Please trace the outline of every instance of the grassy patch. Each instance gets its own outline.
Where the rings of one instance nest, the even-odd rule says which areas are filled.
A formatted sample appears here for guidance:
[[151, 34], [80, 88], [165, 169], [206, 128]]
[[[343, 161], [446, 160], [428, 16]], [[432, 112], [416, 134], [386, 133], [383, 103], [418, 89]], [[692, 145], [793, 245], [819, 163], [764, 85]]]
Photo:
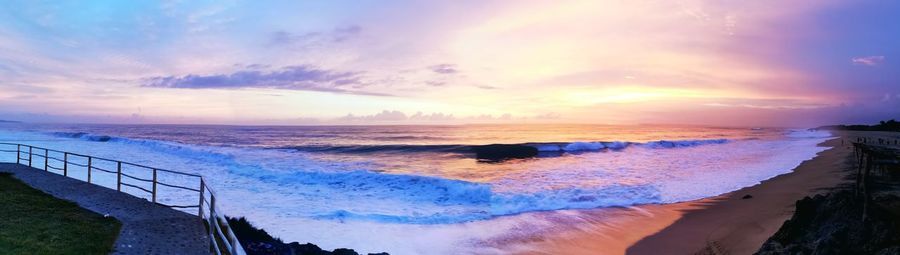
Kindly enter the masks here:
[[38, 190], [34, 189], [14, 178], [9, 173], [0, 173], [0, 253], [5, 254], [108, 254], [112, 249], [113, 244], [119, 232], [121, 225], [119, 221], [113, 218], [108, 218], [80, 207], [75, 203], [55, 198]]

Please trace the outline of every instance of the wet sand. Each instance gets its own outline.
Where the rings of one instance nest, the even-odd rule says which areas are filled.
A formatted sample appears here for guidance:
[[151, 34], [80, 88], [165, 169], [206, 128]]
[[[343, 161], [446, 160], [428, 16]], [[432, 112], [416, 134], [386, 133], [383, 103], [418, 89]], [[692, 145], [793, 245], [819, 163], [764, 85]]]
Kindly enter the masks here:
[[[795, 201], [809, 195], [824, 192], [845, 183], [852, 150], [848, 148], [849, 144], [841, 145], [841, 139], [832, 139], [819, 145], [833, 148], [819, 153], [817, 157], [803, 162], [793, 172], [774, 177], [759, 184], [715, 197], [689, 202], [661, 205], [645, 205], [628, 208], [610, 208], [579, 211], [589, 218], [593, 218], [590, 223], [567, 230], [530, 238], [511, 246], [513, 251], [520, 254], [740, 254], [751, 254], [758, 250], [762, 243], [778, 230], [786, 219], [791, 218]], [[753, 198], [741, 199], [749, 194]]]

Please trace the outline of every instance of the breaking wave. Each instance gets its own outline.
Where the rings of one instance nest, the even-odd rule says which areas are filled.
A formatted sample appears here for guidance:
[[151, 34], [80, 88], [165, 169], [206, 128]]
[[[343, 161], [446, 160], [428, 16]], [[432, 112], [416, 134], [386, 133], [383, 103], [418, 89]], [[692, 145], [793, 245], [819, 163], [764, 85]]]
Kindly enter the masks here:
[[[821, 139], [801, 139], [825, 137], [822, 133], [811, 134], [798, 131], [784, 136], [804, 141], [774, 141], [717, 139], [661, 140], [646, 142], [610, 141], [543, 143], [520, 143], [502, 148], [532, 148], [542, 153], [571, 154], [568, 158], [513, 162], [511, 168], [528, 170], [504, 172], [485, 181], [462, 180], [437, 174], [425, 175], [382, 172], [364, 162], [334, 162], [306, 156], [317, 153], [397, 153], [401, 154], [427, 152], [470, 154], [475, 145], [314, 145], [257, 148], [196, 145], [161, 140], [115, 137], [79, 132], [42, 133], [66, 139], [72, 148], [92, 147], [92, 153], [118, 158], [127, 155], [155, 159], [152, 165], [178, 170], [193, 170], [210, 178], [226, 200], [245, 200], [247, 213], [261, 210], [284, 217], [341, 221], [368, 221], [405, 224], [446, 224], [489, 219], [494, 217], [536, 211], [592, 208], [654, 203], [668, 203], [711, 196], [749, 185], [787, 171], [803, 160], [810, 158], [821, 149], [814, 146]], [[715, 155], [721, 160], [709, 160], [708, 155]], [[784, 153], [769, 153], [772, 147]]]

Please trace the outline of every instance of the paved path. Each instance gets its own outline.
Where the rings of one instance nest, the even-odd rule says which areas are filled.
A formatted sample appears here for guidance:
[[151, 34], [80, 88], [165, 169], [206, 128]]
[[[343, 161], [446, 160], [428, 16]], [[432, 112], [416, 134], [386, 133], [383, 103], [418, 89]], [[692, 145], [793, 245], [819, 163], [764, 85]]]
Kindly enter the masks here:
[[155, 204], [143, 199], [139, 198], [107, 188], [38, 169], [16, 164], [0, 163], [0, 172], [11, 172], [14, 177], [35, 188], [43, 191], [55, 197], [75, 202], [82, 207], [100, 214], [108, 214], [122, 222], [122, 227], [112, 254], [208, 254], [208, 239], [202, 221], [196, 216]]

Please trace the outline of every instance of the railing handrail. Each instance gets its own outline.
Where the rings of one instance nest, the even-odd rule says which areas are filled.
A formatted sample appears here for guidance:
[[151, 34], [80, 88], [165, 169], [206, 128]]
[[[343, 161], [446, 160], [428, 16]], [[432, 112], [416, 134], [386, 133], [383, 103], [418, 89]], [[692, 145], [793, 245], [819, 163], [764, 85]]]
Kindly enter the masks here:
[[[52, 149], [24, 144], [16, 143], [0, 142], [0, 145], [15, 145], [17, 150], [6, 150], [0, 149], [0, 152], [16, 153], [16, 163], [24, 165], [23, 160], [27, 160], [27, 166], [31, 167], [35, 157], [44, 157], [44, 170], [62, 170], [64, 176], [68, 177], [68, 166], [73, 165], [83, 167], [87, 170], [87, 182], [91, 183], [91, 173], [94, 169], [117, 175], [117, 191], [134, 196], [128, 192], [122, 191], [122, 185], [150, 193], [152, 203], [171, 208], [198, 208], [197, 215], [208, 224], [207, 231], [210, 241], [211, 250], [217, 254], [244, 255], [246, 254], [225, 217], [220, 214], [215, 202], [216, 198], [215, 192], [211, 189], [202, 175], [157, 168], [134, 163]], [[197, 205], [169, 205], [157, 202], [157, 184], [164, 186], [199, 193], [199, 201]], [[195, 189], [168, 183], [160, 182], [157, 177], [157, 171], [198, 178], [200, 183], [199, 189]], [[122, 165], [127, 165], [152, 171], [153, 180], [145, 179], [122, 173]], [[136, 185], [122, 182], [123, 175], [130, 178], [152, 183], [152, 191]], [[97, 160], [116, 163], [117, 170], [114, 172], [110, 170], [97, 167], [93, 165]], [[69, 156], [85, 158], [88, 162], [84, 164], [71, 162]], [[49, 158], [63, 163], [63, 168], [50, 166]], [[49, 156], [50, 152], [60, 153], [64, 155], [63, 159]], [[227, 249], [225, 253], [221, 252], [220, 245]], [[24, 152], [28, 157], [21, 157]], [[23, 147], [27, 147], [27, 151], [23, 151]], [[208, 194], [209, 200], [205, 199]], [[35, 150], [42, 153], [35, 153]]]
[[[135, 163], [118, 160], [110, 159], [101, 157], [93, 156], [70, 152], [52, 149], [24, 144], [14, 143], [0, 142], [0, 145], [17, 145], [31, 147], [35, 149], [47, 151], [52, 152], [63, 153], [67, 154], [71, 156], [77, 156], [85, 158], [91, 158], [111, 162], [121, 162], [124, 164], [142, 168], [155, 169], [162, 171], [176, 174], [180, 174], [199, 178], [202, 177], [201, 175], [171, 170], [152, 167]], [[16, 151], [1, 150], [0, 151], [5, 152], [14, 152]], [[39, 154], [36, 155], [40, 156]]]

